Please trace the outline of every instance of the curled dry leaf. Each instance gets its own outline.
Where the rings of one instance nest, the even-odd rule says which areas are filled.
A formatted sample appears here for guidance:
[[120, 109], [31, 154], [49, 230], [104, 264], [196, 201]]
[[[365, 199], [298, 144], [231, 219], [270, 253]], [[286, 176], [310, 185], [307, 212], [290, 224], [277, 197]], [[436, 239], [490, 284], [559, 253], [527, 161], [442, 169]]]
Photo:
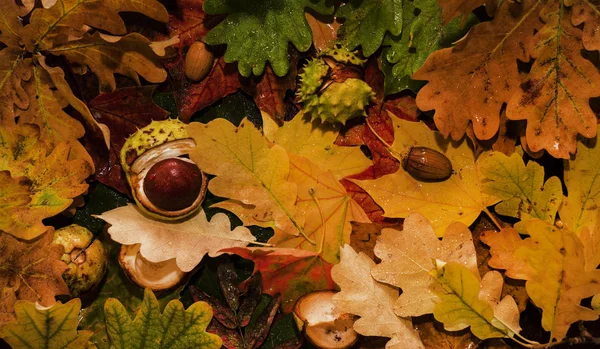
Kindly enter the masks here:
[[256, 240], [246, 227], [237, 227], [231, 231], [231, 224], [227, 216], [221, 213], [214, 215], [211, 221], [207, 220], [205, 213], [201, 211], [190, 219], [174, 223], [158, 221], [144, 216], [134, 205], [130, 204], [104, 213], [97, 217], [112, 225], [107, 229], [112, 239], [122, 244], [141, 244], [140, 251], [143, 257], [154, 263], [160, 262], [175, 258], [178, 267], [184, 272], [188, 272], [201, 262], [205, 254], [214, 257], [222, 254], [221, 249], [244, 246]]

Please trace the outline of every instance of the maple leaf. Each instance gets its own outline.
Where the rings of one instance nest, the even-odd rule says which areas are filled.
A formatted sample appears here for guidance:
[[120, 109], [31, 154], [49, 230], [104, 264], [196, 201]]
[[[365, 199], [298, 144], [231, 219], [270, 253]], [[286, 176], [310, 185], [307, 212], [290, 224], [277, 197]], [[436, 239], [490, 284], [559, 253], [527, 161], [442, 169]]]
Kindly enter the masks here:
[[16, 319], [16, 316], [14, 312], [14, 306], [17, 300], [15, 293], [13, 289], [8, 287], [5, 287], [0, 294], [0, 329], [5, 324]]
[[190, 154], [190, 158], [207, 173], [215, 176], [208, 184], [209, 191], [215, 195], [230, 199], [212, 206], [219, 207], [234, 206], [238, 208], [234, 213], [245, 222], [252, 221], [255, 225], [270, 226], [293, 235], [301, 234], [305, 219], [295, 205], [297, 194], [296, 184], [289, 182], [288, 177], [290, 168], [288, 155], [284, 149], [277, 145], [271, 147], [261, 133], [247, 119], [243, 120], [237, 128], [227, 120], [216, 119], [207, 124], [193, 123], [189, 125], [188, 132], [197, 144], [195, 148]]
[[246, 227], [237, 227], [231, 230], [228, 216], [222, 213], [216, 213], [209, 222], [205, 213], [201, 211], [190, 219], [179, 222], [161, 222], [146, 217], [132, 204], [105, 212], [97, 217], [112, 225], [107, 229], [113, 240], [125, 245], [141, 244], [140, 251], [143, 257], [154, 263], [160, 262], [175, 258], [178, 267], [184, 272], [188, 272], [201, 262], [205, 254], [214, 257], [219, 255], [222, 248], [241, 247], [256, 240]]
[[204, 302], [196, 302], [185, 311], [181, 302], [176, 300], [169, 302], [162, 313], [155, 295], [150, 289], [146, 289], [141, 307], [136, 313], [135, 319], [131, 319], [125, 307], [116, 298], [109, 298], [105, 303], [104, 308], [108, 332], [113, 347], [133, 347], [167, 348], [172, 346], [177, 347], [198, 347], [210, 349], [217, 349], [221, 347], [222, 341], [218, 336], [205, 332], [212, 317], [212, 310], [209, 305]]
[[281, 293], [282, 301], [282, 309], [286, 312], [291, 311], [297, 299], [309, 292], [319, 290], [332, 289], [334, 285], [330, 273], [332, 265], [323, 260], [319, 255], [309, 251], [291, 248], [232, 248], [224, 249], [220, 252], [233, 253], [253, 261], [255, 265], [254, 272], [261, 272], [263, 280], [263, 292], [273, 296]]
[[432, 132], [425, 124], [406, 121], [392, 117], [394, 133], [394, 143], [388, 148], [396, 158], [400, 159], [405, 152], [412, 146], [424, 146], [441, 152], [450, 160], [455, 171], [449, 179], [441, 182], [421, 182], [414, 178], [402, 169], [374, 180], [351, 180], [362, 188], [384, 209], [386, 217], [405, 218], [412, 212], [418, 212], [425, 216], [431, 223], [439, 237], [443, 234], [447, 226], [454, 222], [461, 222], [468, 225], [472, 223], [486, 207], [492, 205], [499, 200], [482, 193], [481, 175], [477, 166], [473, 152], [465, 140], [459, 143], [441, 140], [439, 134]]
[[412, 322], [410, 318], [401, 318], [394, 313], [393, 305], [399, 294], [398, 288], [378, 282], [371, 277], [371, 270], [376, 264], [363, 253], [356, 253], [348, 244], [340, 248], [340, 263], [334, 266], [331, 271], [332, 277], [341, 290], [333, 296], [332, 300], [336, 308], [343, 312], [354, 314], [361, 317], [354, 324], [354, 329], [359, 333], [366, 336], [381, 336], [391, 338], [386, 347], [394, 347], [392, 343], [398, 347], [413, 348], [425, 348], [418, 334], [412, 327]]
[[128, 87], [116, 90], [110, 93], [102, 93], [88, 103], [89, 108], [95, 119], [110, 128], [110, 149], [100, 147], [92, 140], [86, 139], [86, 148], [93, 159], [96, 167], [95, 179], [104, 184], [112, 187], [123, 193], [129, 194], [129, 188], [119, 160], [119, 155], [126, 138], [139, 129], [147, 125], [153, 120], [165, 120], [169, 113], [154, 103], [152, 96], [157, 86]]
[[516, 153], [509, 157], [499, 152], [492, 152], [480, 160], [481, 171], [485, 177], [483, 188], [485, 192], [503, 201], [495, 207], [496, 212], [502, 215], [518, 218], [523, 221], [533, 218], [544, 220], [550, 223], [554, 222], [556, 213], [561, 203], [562, 191], [562, 185], [560, 179], [554, 176], [549, 178], [544, 185], [544, 168], [534, 161], [529, 161], [526, 166], [521, 156]]
[[92, 348], [89, 343], [88, 340], [92, 334], [90, 331], [77, 331], [78, 316], [81, 305], [81, 301], [78, 297], [64, 304], [58, 303], [48, 308], [40, 308], [36, 304], [26, 301], [17, 301], [15, 305], [16, 320], [7, 324], [0, 328], [0, 338], [4, 339], [13, 349], [29, 348], [67, 348], [71, 349], [86, 348]]
[[[54, 216], [69, 207], [75, 197], [85, 192], [88, 186], [85, 180], [92, 172], [92, 165], [85, 159], [72, 158], [80, 152], [86, 153], [78, 142], [64, 142], [57, 145], [50, 154], [46, 155], [46, 149], [41, 140], [39, 130], [36, 125], [20, 124], [15, 127], [0, 128], [0, 171], [9, 171], [13, 181], [7, 179], [6, 174], [2, 176], [4, 182], [13, 182], [9, 185], [17, 191], [13, 193], [2, 191], [5, 196], [0, 201], [15, 197], [18, 202], [11, 202], [7, 209], [11, 214], [1, 214], [5, 219], [0, 224], [4, 231], [17, 237], [29, 240], [38, 236], [48, 229], [42, 224], [42, 219]], [[23, 190], [26, 186], [30, 200], [26, 203]]]
[[[466, 24], [461, 24], [460, 20], [456, 19], [445, 25], [442, 24], [442, 10], [435, 0], [418, 0], [413, 3], [404, 1], [403, 10], [403, 29], [400, 36], [385, 36], [384, 45], [389, 47], [382, 50], [383, 61], [382, 70], [385, 74], [385, 95], [397, 93], [405, 89], [416, 91], [421, 87], [422, 83], [411, 80], [410, 76], [422, 66], [429, 55], [436, 50], [446, 47], [463, 36], [475, 21], [473, 16]], [[415, 16], [416, 10], [421, 11]]]
[[526, 290], [534, 304], [542, 309], [542, 327], [551, 333], [551, 339], [561, 340], [565, 336], [570, 325], [579, 320], [592, 321], [599, 317], [593, 310], [580, 305], [581, 300], [600, 292], [600, 271], [586, 268], [586, 261], [584, 255], [584, 247], [580, 239], [572, 232], [566, 229], [560, 229], [537, 218], [524, 222], [524, 227], [530, 237], [522, 240], [514, 228], [505, 228], [500, 232], [485, 232], [481, 238], [483, 242], [490, 246], [492, 257], [488, 262], [491, 267], [499, 269], [506, 269], [506, 275], [512, 278], [526, 280]]
[[[438, 128], [444, 136], [451, 135], [453, 139], [460, 140], [471, 120], [477, 138], [487, 140], [498, 131], [500, 110], [507, 102], [506, 113], [510, 120], [527, 120], [526, 134], [528, 147], [534, 152], [544, 149], [556, 157], [566, 158], [575, 151], [577, 134], [592, 138], [596, 133], [596, 119], [588, 103], [590, 98], [598, 96], [596, 87], [600, 82], [600, 75], [591, 62], [582, 56], [582, 30], [571, 25], [570, 16], [571, 10], [561, 1], [542, 2], [529, 0], [516, 3], [502, 2], [493, 21], [474, 26], [468, 36], [451, 49], [445, 49], [433, 53], [422, 68], [413, 75], [414, 79], [430, 81], [417, 95], [417, 103], [422, 110], [436, 109], [435, 121]], [[532, 68], [522, 80], [516, 60], [526, 61], [534, 59]]]
[[[313, 163], [322, 169], [331, 171], [334, 176], [338, 179], [354, 174], [360, 173], [367, 169], [373, 163], [360, 151], [359, 147], [339, 146], [334, 143], [340, 131], [340, 124], [320, 123], [319, 120], [310, 121], [310, 118], [300, 112], [290, 121], [284, 123], [283, 126], [276, 128], [272, 135], [266, 134], [266, 137], [274, 143], [282, 147], [290, 154], [296, 154], [308, 158]], [[267, 129], [268, 119], [263, 118], [263, 129]]]
[[348, 194], [344, 188], [329, 171], [323, 170], [304, 157], [294, 154], [290, 154], [290, 170], [289, 181], [297, 184], [298, 194], [296, 206], [303, 215], [306, 221], [303, 230], [306, 237], [302, 236], [295, 237], [288, 234], [281, 234], [276, 230], [274, 236], [268, 241], [278, 247], [287, 248], [298, 248], [318, 253], [325, 261], [336, 264], [339, 260], [339, 248], [350, 241], [350, 236], [352, 229], [351, 222], [366, 223], [370, 221], [362, 209]]
[[227, 14], [226, 18], [208, 33], [204, 40], [211, 45], [227, 44], [227, 49], [224, 57], [227, 63], [238, 62], [238, 68], [241, 75], [247, 77], [253, 74], [258, 76], [263, 73], [266, 62], [269, 61], [272, 68], [277, 76], [284, 76], [288, 72], [289, 64], [287, 57], [289, 41], [301, 52], [307, 51], [312, 43], [312, 33], [304, 15], [305, 9], [310, 8], [321, 14], [332, 14], [333, 6], [327, 4], [322, 0], [266, 0], [243, 1], [205, 0], [203, 7], [205, 12], [212, 15]]
[[5, 233], [0, 233], [0, 289], [11, 287], [16, 295], [16, 299], [37, 302], [47, 307], [55, 303], [55, 295], [70, 294], [67, 286], [62, 278], [62, 273], [67, 269], [67, 265], [60, 259], [63, 254], [63, 247], [52, 243], [54, 230], [50, 229], [47, 233], [36, 240], [31, 242], [22, 242]]
[[437, 239], [432, 227], [424, 216], [415, 213], [408, 216], [404, 222], [404, 227], [401, 234], [394, 229], [384, 228], [374, 249], [375, 255], [383, 261], [373, 268], [371, 273], [376, 280], [401, 288], [403, 292], [395, 303], [395, 313], [402, 317], [415, 316], [432, 313], [435, 305], [439, 299], [434, 291], [440, 287], [429, 272], [435, 268], [435, 260], [441, 260], [447, 262], [453, 261], [463, 263], [474, 275], [478, 275], [477, 270], [477, 263], [471, 234], [467, 227], [460, 223], [454, 223], [448, 228], [442, 242]]
[[340, 28], [338, 34], [341, 40], [348, 49], [353, 50], [361, 46], [363, 55], [367, 57], [371, 56], [379, 47], [382, 43], [385, 33], [389, 32], [393, 35], [399, 35], [402, 30], [403, 21], [402, 0], [351, 0], [339, 8], [336, 14], [338, 17], [347, 19]]

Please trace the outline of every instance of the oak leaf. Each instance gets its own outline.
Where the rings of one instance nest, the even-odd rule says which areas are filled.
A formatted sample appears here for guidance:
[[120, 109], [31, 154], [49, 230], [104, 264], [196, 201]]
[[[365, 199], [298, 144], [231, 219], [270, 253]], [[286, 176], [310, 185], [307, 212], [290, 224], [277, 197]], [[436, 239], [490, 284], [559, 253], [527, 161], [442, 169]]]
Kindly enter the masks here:
[[362, 188], [383, 208], [385, 217], [400, 218], [406, 218], [411, 212], [418, 212], [426, 217], [431, 223], [436, 233], [440, 237], [452, 222], [461, 222], [468, 225], [472, 223], [486, 207], [497, 203], [497, 199], [482, 193], [481, 174], [478, 168], [473, 152], [465, 140], [459, 143], [443, 140], [438, 133], [432, 131], [423, 123], [411, 122], [392, 117], [394, 133], [394, 143], [388, 148], [396, 158], [401, 159], [409, 150], [413, 146], [424, 146], [441, 152], [451, 161], [454, 171], [450, 178], [441, 182], [422, 182], [414, 178], [402, 169], [374, 180], [351, 180]]
[[514, 228], [505, 228], [500, 232], [487, 232], [482, 235], [482, 241], [491, 247], [492, 258], [488, 262], [490, 266], [500, 269], [506, 269], [506, 275], [512, 278], [526, 280], [526, 290], [534, 304], [542, 309], [542, 327], [551, 333], [551, 339], [560, 340], [564, 338], [571, 324], [579, 320], [590, 321], [596, 320], [599, 316], [593, 310], [580, 305], [581, 300], [600, 292], [600, 270], [587, 269], [582, 241], [571, 231], [559, 228], [541, 220], [535, 219], [524, 222], [525, 230], [531, 237], [522, 240]]
[[401, 288], [402, 293], [395, 303], [394, 308], [396, 314], [403, 317], [416, 316], [432, 313], [435, 305], [440, 300], [435, 291], [439, 291], [441, 286], [429, 272], [436, 268], [435, 260], [462, 263], [474, 275], [478, 276], [476, 255], [472, 240], [471, 233], [465, 225], [460, 223], [455, 223], [449, 226], [442, 241], [438, 240], [431, 225], [424, 216], [414, 213], [405, 218], [402, 232], [387, 228], [383, 229], [374, 250], [376, 256], [383, 261], [374, 267], [371, 273], [375, 280]]
[[393, 348], [397, 346], [401, 348], [424, 348], [418, 333], [412, 327], [412, 322], [410, 318], [401, 318], [394, 313], [394, 304], [399, 294], [398, 288], [378, 282], [371, 277], [371, 270], [376, 264], [363, 253], [357, 253], [348, 245], [344, 245], [340, 250], [340, 263], [333, 267], [331, 273], [333, 279], [341, 290], [333, 296], [333, 303], [340, 311], [361, 316], [354, 324], [354, 329], [359, 333], [366, 336], [379, 336], [391, 338], [385, 348]]
[[0, 289], [12, 288], [17, 300], [25, 300], [39, 303], [45, 307], [54, 304], [56, 295], [70, 294], [67, 286], [62, 278], [62, 273], [67, 269], [67, 265], [60, 259], [63, 254], [63, 247], [52, 243], [54, 229], [49, 229], [47, 233], [34, 241], [28, 242], [22, 242], [5, 233], [0, 233]]
[[143, 257], [154, 263], [166, 261], [172, 258], [176, 259], [177, 266], [184, 272], [188, 272], [201, 262], [205, 254], [214, 257], [220, 255], [223, 248], [238, 247], [244, 246], [256, 240], [246, 227], [237, 227], [232, 230], [228, 217], [222, 213], [216, 213], [209, 222], [203, 210], [191, 218], [180, 222], [162, 222], [146, 217], [133, 205], [131, 204], [105, 212], [97, 217], [112, 225], [107, 229], [113, 240], [125, 245], [141, 244], [140, 252]]
[[315, 1], [311, 0], [256, 0], [233, 3], [222, 0], [205, 0], [203, 7], [204, 11], [211, 15], [227, 14], [226, 18], [208, 33], [204, 39], [206, 43], [212, 45], [227, 44], [227, 49], [224, 57], [227, 63], [237, 62], [239, 71], [243, 76], [247, 77], [253, 74], [257, 76], [262, 74], [268, 60], [276, 76], [283, 76], [287, 73], [290, 66], [287, 58], [288, 46], [290, 42], [301, 52], [306, 52], [312, 45], [312, 33], [304, 15], [305, 9], [310, 8], [321, 14], [331, 14], [334, 10], [333, 6], [322, 0]]
[[497, 4], [497, 0], [437, 0], [439, 4], [443, 10], [442, 14], [444, 23], [448, 23], [451, 20], [457, 16], [462, 16], [466, 17], [470, 12], [480, 6], [485, 5], [486, 7], [486, 12], [491, 15], [494, 11]]
[[[1, 202], [11, 197], [20, 200], [8, 206], [9, 214], [3, 213], [0, 217], [6, 218], [0, 224], [4, 231], [17, 237], [29, 240], [38, 236], [47, 230], [43, 223], [42, 219], [54, 216], [69, 207], [73, 199], [87, 190], [88, 184], [84, 181], [92, 172], [92, 167], [86, 159], [72, 159], [73, 155], [79, 152], [86, 153], [78, 142], [65, 142], [58, 144], [47, 156], [45, 147], [40, 137], [38, 126], [27, 124], [20, 124], [15, 127], [0, 128], [0, 141], [3, 145], [0, 149], [0, 172], [9, 171], [13, 180], [7, 179], [6, 174], [2, 175], [3, 182], [13, 182], [9, 185], [18, 191], [13, 193], [1, 191], [3, 195], [9, 195], [0, 199]], [[24, 199], [24, 187], [28, 190], [29, 202]]]
[[483, 191], [503, 201], [495, 206], [495, 211], [502, 215], [518, 218], [523, 221], [533, 218], [537, 218], [553, 224], [558, 209], [561, 203], [562, 191], [562, 185], [560, 179], [554, 175], [544, 183], [544, 167], [533, 161], [529, 161], [526, 166], [521, 156], [515, 153], [509, 157], [499, 152], [493, 152], [484, 156], [480, 161], [481, 171], [485, 177], [483, 185]]
[[334, 284], [331, 278], [331, 271], [332, 265], [324, 260], [316, 253], [304, 250], [292, 248], [249, 248], [231, 248], [222, 250], [222, 252], [236, 254], [246, 259], [252, 260], [255, 264], [254, 271], [262, 273], [263, 283], [263, 292], [273, 296], [279, 293], [282, 297], [282, 307], [285, 312], [291, 311], [297, 299], [309, 292], [319, 290], [332, 289]]
[[198, 347], [210, 349], [217, 349], [221, 347], [222, 341], [217, 335], [207, 333], [206, 329], [212, 317], [212, 310], [209, 305], [204, 302], [198, 302], [185, 309], [180, 301], [174, 300], [168, 303], [162, 313], [155, 295], [150, 289], [146, 289], [141, 307], [136, 313], [135, 318], [132, 320], [125, 307], [116, 298], [109, 298], [105, 303], [104, 307], [107, 329], [113, 347], [131, 348], [136, 347], [160, 348], [181, 347]]
[[297, 186], [288, 180], [290, 168], [289, 159], [285, 150], [277, 145], [271, 146], [261, 133], [245, 118], [237, 128], [227, 120], [216, 119], [207, 124], [191, 123], [188, 128], [189, 135], [196, 141], [196, 147], [190, 154], [190, 158], [207, 173], [215, 176], [208, 184], [209, 191], [217, 196], [229, 199], [216, 205], [216, 207], [234, 206], [238, 208], [234, 213], [246, 223], [250, 221], [259, 226], [271, 226], [292, 235], [300, 234], [304, 225], [304, 217], [296, 206]]
[[169, 21], [169, 16], [167, 11], [161, 3], [156, 0], [146, 0], [142, 2], [134, 0], [104, 0], [103, 4], [114, 12], [138, 12], [143, 14], [152, 19], [165, 23]]
[[78, 297], [64, 304], [58, 303], [48, 308], [41, 308], [36, 304], [26, 301], [16, 301], [15, 308], [17, 319], [0, 328], [0, 338], [4, 339], [13, 349], [32, 348], [65, 348], [69, 349], [90, 348], [95, 348], [88, 341], [92, 334], [90, 331], [77, 331], [78, 316], [81, 305], [81, 301]]
[[[272, 136], [266, 135], [272, 142], [282, 147], [290, 154], [296, 154], [308, 158], [312, 163], [325, 170], [329, 170], [338, 179], [363, 172], [373, 163], [362, 153], [358, 147], [340, 146], [334, 143], [340, 131], [340, 125], [329, 123], [321, 123], [317, 120], [311, 122], [309, 118], [300, 111], [291, 121], [285, 122], [283, 126], [277, 128]], [[266, 123], [265, 118], [263, 118], [263, 123]]]

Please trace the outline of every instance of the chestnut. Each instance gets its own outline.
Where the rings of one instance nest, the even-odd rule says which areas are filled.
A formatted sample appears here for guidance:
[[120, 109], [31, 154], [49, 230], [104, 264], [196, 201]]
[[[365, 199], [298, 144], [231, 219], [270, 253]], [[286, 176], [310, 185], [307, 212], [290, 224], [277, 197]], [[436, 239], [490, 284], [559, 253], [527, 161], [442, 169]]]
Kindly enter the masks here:
[[170, 158], [161, 161], [153, 165], [147, 173], [144, 179], [143, 189], [148, 199], [157, 207], [163, 210], [170, 211], [176, 211], [184, 209], [192, 205], [200, 193], [202, 186], [202, 173], [196, 164], [184, 158]]

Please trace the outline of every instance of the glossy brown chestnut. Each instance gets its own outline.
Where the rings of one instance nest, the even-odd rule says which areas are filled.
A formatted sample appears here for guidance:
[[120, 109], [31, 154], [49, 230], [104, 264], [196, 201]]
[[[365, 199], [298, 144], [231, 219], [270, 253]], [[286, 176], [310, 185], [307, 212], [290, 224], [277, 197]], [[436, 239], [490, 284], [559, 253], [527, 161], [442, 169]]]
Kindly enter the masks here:
[[451, 176], [453, 171], [451, 162], [445, 155], [433, 149], [420, 146], [416, 146], [411, 148], [408, 154], [402, 161], [403, 168], [412, 176], [416, 179], [422, 181], [442, 181], [447, 179]]
[[160, 209], [168, 211], [176, 211], [184, 209], [192, 205], [200, 193], [202, 185], [202, 174], [197, 165], [187, 159], [177, 158], [170, 158], [161, 161], [152, 166], [149, 170], [144, 180], [144, 191], [150, 202]]

